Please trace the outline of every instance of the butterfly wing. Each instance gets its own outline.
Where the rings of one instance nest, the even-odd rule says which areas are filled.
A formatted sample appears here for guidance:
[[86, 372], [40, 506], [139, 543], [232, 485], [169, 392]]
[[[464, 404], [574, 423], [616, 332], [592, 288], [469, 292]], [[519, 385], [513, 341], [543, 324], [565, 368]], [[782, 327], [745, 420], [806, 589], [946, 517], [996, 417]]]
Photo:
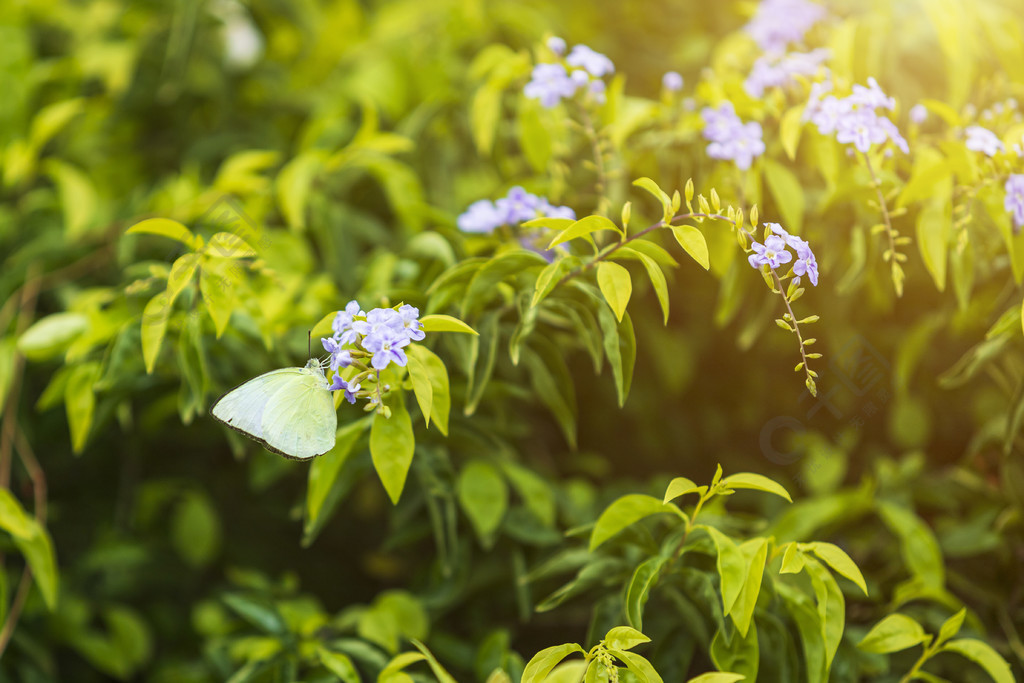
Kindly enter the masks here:
[[266, 373], [248, 381], [225, 394], [212, 406], [210, 412], [217, 419], [237, 431], [265, 444], [263, 428], [263, 416], [270, 398], [278, 391], [299, 379], [303, 373], [302, 368], [286, 368]]
[[325, 453], [334, 447], [337, 428], [337, 414], [328, 384], [319, 366], [312, 368], [308, 365], [302, 369], [297, 369], [299, 376], [292, 379], [270, 397], [262, 413], [261, 430], [266, 447], [292, 459], [308, 459]]

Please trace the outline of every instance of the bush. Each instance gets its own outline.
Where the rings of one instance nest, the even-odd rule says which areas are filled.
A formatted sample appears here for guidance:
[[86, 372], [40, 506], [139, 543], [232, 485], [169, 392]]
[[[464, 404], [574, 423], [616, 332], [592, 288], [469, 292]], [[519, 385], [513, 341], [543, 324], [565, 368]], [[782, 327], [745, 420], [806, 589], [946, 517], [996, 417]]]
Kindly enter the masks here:
[[2, 189], [0, 193], [0, 543], [0, 675], [6, 681], [550, 681], [1011, 681], [1023, 673], [1024, 346], [1021, 320], [1024, 202], [1021, 9], [1013, 3], [815, 3], [805, 0], [704, 4], [407, 2], [54, 2], [5, 6], [0, 31]]

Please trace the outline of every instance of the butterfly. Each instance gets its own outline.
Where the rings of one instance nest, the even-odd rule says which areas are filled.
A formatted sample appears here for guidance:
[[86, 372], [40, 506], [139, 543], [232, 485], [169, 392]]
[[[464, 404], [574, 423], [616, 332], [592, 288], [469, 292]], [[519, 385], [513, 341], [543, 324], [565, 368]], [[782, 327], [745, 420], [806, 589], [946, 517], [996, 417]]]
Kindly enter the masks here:
[[304, 367], [283, 368], [266, 373], [250, 380], [224, 394], [210, 409], [211, 415], [231, 428], [258, 442], [268, 450], [291, 459], [306, 460], [323, 454], [334, 448], [337, 428], [337, 416], [332, 393], [320, 362], [312, 357]]

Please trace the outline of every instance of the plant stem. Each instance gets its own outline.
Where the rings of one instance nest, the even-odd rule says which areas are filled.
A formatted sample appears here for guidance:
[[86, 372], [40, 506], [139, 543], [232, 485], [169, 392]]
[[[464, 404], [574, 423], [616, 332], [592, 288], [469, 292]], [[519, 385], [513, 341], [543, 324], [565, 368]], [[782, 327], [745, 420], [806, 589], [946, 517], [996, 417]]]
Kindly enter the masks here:
[[790, 319], [790, 322], [798, 339], [803, 366], [806, 378], [813, 381], [813, 377], [810, 375], [809, 360], [806, 354], [803, 337], [801, 331], [782, 282], [773, 268], [771, 271], [774, 283], [778, 287], [779, 293], [783, 300]]
[[662, 228], [668, 227], [678, 221], [694, 218], [715, 218], [731, 222], [731, 219], [719, 214], [693, 213], [687, 213], [672, 217], [668, 222], [662, 220], [601, 250], [588, 262], [574, 269], [562, 277], [557, 284], [556, 288], [574, 277], [581, 274], [594, 267], [600, 262], [606, 260], [611, 254], [635, 240], [649, 233]]
[[897, 254], [895, 242], [895, 236], [886, 202], [881, 189], [881, 183], [874, 170], [867, 153], [862, 153], [866, 166], [869, 171], [883, 217], [889, 244], [889, 259], [892, 277], [897, 296], [902, 296], [902, 271], [897, 261]]
[[600, 137], [594, 123], [592, 115], [585, 105], [580, 107], [583, 128], [584, 132], [591, 146], [591, 150], [594, 157], [596, 171], [598, 176], [595, 189], [598, 198], [597, 214], [606, 215], [608, 199], [604, 196], [607, 188], [607, 173], [604, 161], [604, 155], [601, 150]]

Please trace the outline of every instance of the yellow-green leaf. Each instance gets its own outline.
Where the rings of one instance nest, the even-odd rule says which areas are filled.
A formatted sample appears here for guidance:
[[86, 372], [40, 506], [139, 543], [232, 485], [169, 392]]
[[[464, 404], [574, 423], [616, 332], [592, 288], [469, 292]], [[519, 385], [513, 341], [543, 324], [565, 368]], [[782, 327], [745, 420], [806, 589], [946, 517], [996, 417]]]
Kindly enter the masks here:
[[218, 232], [212, 236], [205, 249], [206, 253], [211, 256], [226, 258], [230, 259], [252, 257], [257, 256], [257, 251], [242, 238], [235, 233], [227, 232]]
[[800, 105], [789, 109], [783, 116], [780, 123], [780, 138], [785, 152], [790, 161], [795, 159], [803, 126], [803, 120], [804, 106]]
[[597, 281], [601, 292], [615, 314], [617, 320], [621, 321], [632, 292], [632, 283], [628, 270], [622, 266], [609, 261], [603, 261], [597, 265]]
[[199, 264], [200, 255], [196, 253], [187, 253], [176, 259], [172, 265], [168, 277], [166, 290], [167, 292], [169, 305], [173, 305], [178, 296], [190, 283], [194, 276]]
[[737, 473], [724, 478], [721, 481], [722, 485], [735, 489], [747, 489], [758, 490], [772, 493], [786, 499], [787, 501], [792, 502], [790, 495], [785, 488], [773, 480], [765, 476], [753, 473]]
[[150, 234], [163, 236], [180, 242], [193, 249], [197, 243], [196, 238], [188, 228], [179, 222], [164, 218], [152, 218], [140, 222], [127, 229], [126, 234]]
[[440, 314], [432, 314], [420, 317], [421, 329], [426, 332], [453, 332], [477, 335], [479, 334], [463, 321], [448, 315]]
[[704, 236], [698, 228], [688, 225], [681, 225], [677, 226], [673, 225], [671, 229], [675, 238], [681, 247], [700, 265], [706, 270], [709, 270], [710, 266], [708, 247]]
[[621, 233], [621, 229], [607, 217], [598, 215], [591, 215], [578, 220], [573, 223], [554, 238], [549, 244], [548, 249], [551, 249], [558, 245], [569, 241], [576, 238], [585, 236], [597, 231], [604, 230], [612, 230]]
[[399, 392], [392, 395], [393, 400], [388, 403], [391, 410], [390, 418], [378, 413], [374, 417], [370, 438], [370, 451], [374, 466], [391, 501], [396, 504], [400, 498], [413, 457], [415, 444], [411, 420], [404, 404], [402, 394]]
[[843, 549], [833, 544], [824, 542], [813, 542], [806, 545], [809, 549], [835, 571], [853, 582], [867, 595], [868, 591], [862, 574], [856, 564]]

